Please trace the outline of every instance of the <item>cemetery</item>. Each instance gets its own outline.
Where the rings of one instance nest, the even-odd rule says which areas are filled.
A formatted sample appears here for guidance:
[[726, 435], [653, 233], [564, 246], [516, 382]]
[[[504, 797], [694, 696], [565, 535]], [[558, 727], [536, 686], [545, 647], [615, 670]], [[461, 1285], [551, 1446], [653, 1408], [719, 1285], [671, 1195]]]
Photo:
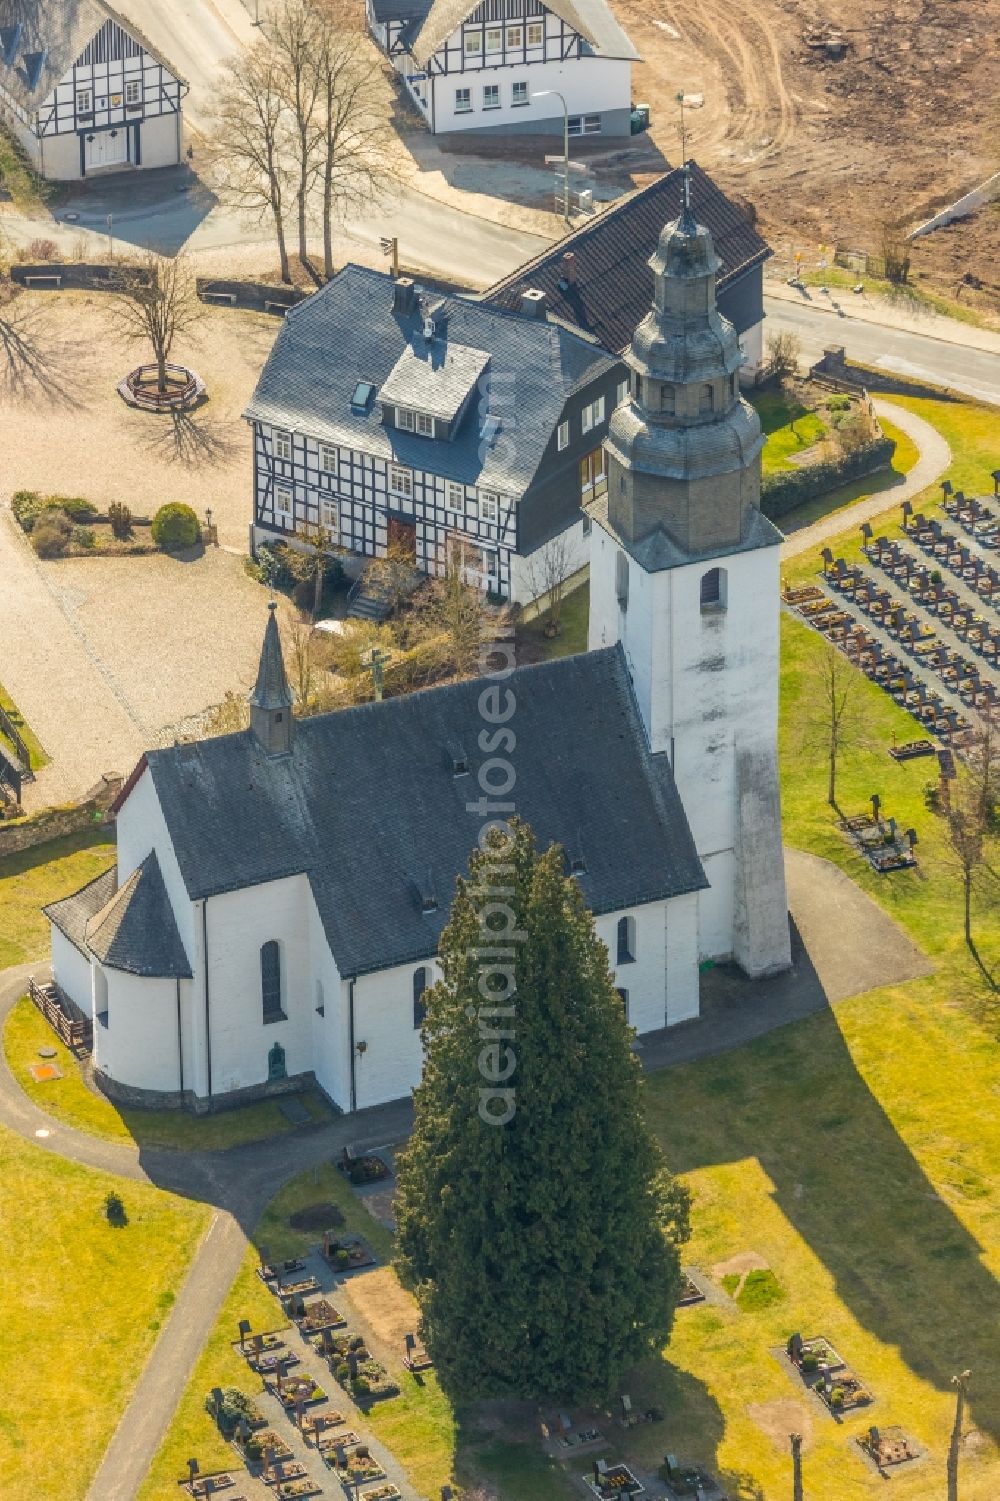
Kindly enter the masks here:
[[787, 1363], [808, 1389], [818, 1397], [833, 1416], [839, 1420], [845, 1415], [872, 1402], [873, 1396], [824, 1335], [805, 1339], [796, 1332], [788, 1340], [785, 1352]]
[[705, 1293], [693, 1280], [689, 1273], [683, 1273], [680, 1294], [677, 1307], [689, 1307], [705, 1301]]
[[326, 1261], [339, 1272], [348, 1272], [377, 1264], [375, 1258], [365, 1241], [358, 1237], [349, 1237], [339, 1238], [327, 1233], [324, 1234], [321, 1254]]
[[922, 1457], [922, 1451], [899, 1425], [880, 1427], [873, 1425], [862, 1435], [855, 1439], [863, 1454], [871, 1461], [879, 1472], [884, 1472], [912, 1462]]

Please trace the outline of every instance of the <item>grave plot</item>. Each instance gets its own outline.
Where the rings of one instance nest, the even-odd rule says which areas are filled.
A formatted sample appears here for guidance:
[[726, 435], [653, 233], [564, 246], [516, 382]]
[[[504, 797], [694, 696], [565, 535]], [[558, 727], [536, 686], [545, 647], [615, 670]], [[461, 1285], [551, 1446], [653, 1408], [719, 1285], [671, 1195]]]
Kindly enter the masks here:
[[891, 1426], [882, 1428], [872, 1425], [866, 1432], [855, 1440], [864, 1455], [882, 1472], [896, 1469], [923, 1457], [923, 1452], [900, 1426]]
[[899, 831], [894, 818], [883, 818], [881, 810], [881, 800], [878, 794], [872, 794], [872, 812], [849, 816], [840, 821], [840, 828], [879, 874], [897, 870], [914, 868], [917, 863], [913, 850], [917, 842], [916, 830]]
[[356, 1352], [350, 1352], [345, 1360], [335, 1365], [331, 1360], [331, 1368], [338, 1383], [347, 1390], [358, 1404], [362, 1406], [397, 1395], [399, 1391], [398, 1385], [386, 1369], [373, 1358], [359, 1359]]
[[270, 1456], [269, 1463], [292, 1458], [292, 1451], [284, 1438], [273, 1429], [267, 1428], [262, 1431], [243, 1435], [238, 1432], [233, 1440], [244, 1456], [248, 1463], [261, 1463], [266, 1455]]
[[325, 1330], [344, 1326], [347, 1320], [326, 1298], [321, 1298], [311, 1303], [302, 1305], [300, 1314], [292, 1309], [292, 1316], [303, 1336], [308, 1336]]
[[705, 1301], [705, 1294], [702, 1290], [693, 1280], [689, 1274], [682, 1272], [681, 1290], [677, 1305], [679, 1308], [692, 1306]]
[[328, 1328], [311, 1341], [315, 1348], [329, 1360], [332, 1368], [349, 1360], [352, 1356], [357, 1360], [368, 1359], [368, 1353], [363, 1336], [348, 1330], [337, 1333]]
[[870, 1405], [873, 1400], [872, 1394], [824, 1336], [817, 1336], [804, 1341], [799, 1334], [793, 1334], [787, 1344], [784, 1356], [807, 1388], [815, 1394], [832, 1414], [838, 1418]]
[[255, 1352], [251, 1351], [246, 1356], [250, 1368], [262, 1376], [273, 1375], [300, 1364], [300, 1357], [293, 1351], [287, 1348], [266, 1353], [258, 1356]]
[[376, 1259], [365, 1241], [360, 1236], [338, 1237], [327, 1231], [324, 1235], [320, 1252], [326, 1262], [338, 1272], [345, 1272], [376, 1265]]
[[424, 1345], [415, 1333], [406, 1333], [405, 1338], [405, 1352], [403, 1360], [404, 1367], [415, 1374], [432, 1368], [433, 1363]]
[[[188, 1479], [181, 1484], [183, 1490], [200, 1501], [216, 1494], [224, 1495], [226, 1501], [243, 1501], [242, 1497], [235, 1494], [236, 1481], [232, 1473], [225, 1471], [201, 1474], [196, 1469], [189, 1474]], [[190, 1462], [197, 1466], [197, 1461]]]
[[395, 1501], [401, 1494], [396, 1486], [387, 1482], [386, 1484], [362, 1491], [361, 1496], [361, 1501]]
[[305, 1474], [299, 1478], [287, 1481], [283, 1480], [277, 1482], [274, 1487], [274, 1494], [283, 1501], [292, 1501], [292, 1498], [302, 1498], [322, 1494], [322, 1486]]
[[645, 1492], [645, 1488], [625, 1462], [610, 1464], [602, 1458], [594, 1461], [593, 1474], [586, 1477], [586, 1482], [593, 1492], [603, 1501], [613, 1501], [613, 1498], [637, 1496]]
[[344, 1481], [350, 1481], [356, 1473], [361, 1475], [362, 1481], [385, 1480], [385, 1473], [379, 1460], [371, 1454], [366, 1444], [359, 1444], [350, 1449], [346, 1446], [338, 1445], [331, 1449], [325, 1451], [323, 1456], [328, 1466]]
[[604, 1446], [606, 1441], [600, 1430], [594, 1427], [576, 1428], [570, 1415], [561, 1411], [554, 1422], [541, 1422], [541, 1433], [543, 1442], [558, 1457], [568, 1450], [578, 1453]]
[[717, 1482], [710, 1472], [695, 1464], [679, 1463], [673, 1455], [667, 1454], [658, 1473], [671, 1495], [677, 1497], [709, 1498], [721, 1495]]
[[224, 1437], [231, 1440], [238, 1428], [242, 1431], [251, 1431], [266, 1427], [266, 1418], [252, 1398], [236, 1387], [214, 1388], [204, 1397], [204, 1409], [213, 1418]]
[[313, 1405], [326, 1400], [327, 1393], [309, 1376], [298, 1376], [282, 1377], [280, 1372], [272, 1382], [267, 1382], [268, 1388], [278, 1399], [287, 1412], [301, 1406]]

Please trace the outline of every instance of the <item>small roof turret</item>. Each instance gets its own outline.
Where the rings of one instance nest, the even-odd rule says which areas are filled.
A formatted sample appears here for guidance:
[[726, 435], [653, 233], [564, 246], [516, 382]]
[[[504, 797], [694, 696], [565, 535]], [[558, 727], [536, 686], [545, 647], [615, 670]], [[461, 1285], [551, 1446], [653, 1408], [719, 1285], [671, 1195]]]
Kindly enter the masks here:
[[249, 697], [251, 709], [251, 729], [269, 755], [288, 754], [291, 750], [293, 717], [291, 711], [293, 700], [285, 669], [276, 615], [277, 607], [275, 600], [268, 604], [269, 613], [263, 642], [255, 687]]

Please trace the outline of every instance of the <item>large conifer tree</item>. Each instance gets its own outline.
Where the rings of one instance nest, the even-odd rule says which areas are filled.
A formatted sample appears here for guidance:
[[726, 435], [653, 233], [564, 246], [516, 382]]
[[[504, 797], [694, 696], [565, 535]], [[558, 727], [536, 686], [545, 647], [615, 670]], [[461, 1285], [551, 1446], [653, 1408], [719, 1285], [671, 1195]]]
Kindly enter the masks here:
[[421, 1305], [425, 1340], [446, 1389], [457, 1396], [577, 1400], [607, 1396], [628, 1368], [668, 1340], [679, 1286], [679, 1247], [688, 1236], [688, 1195], [671, 1177], [640, 1113], [641, 1073], [604, 947], [558, 846], [537, 854], [530, 828], [515, 823], [511, 839], [495, 833], [471, 858], [468, 879], [461, 879], [440, 948], [444, 978], [426, 994], [425, 1070], [416, 1094], [415, 1132], [399, 1160], [397, 1204], [399, 1270]]

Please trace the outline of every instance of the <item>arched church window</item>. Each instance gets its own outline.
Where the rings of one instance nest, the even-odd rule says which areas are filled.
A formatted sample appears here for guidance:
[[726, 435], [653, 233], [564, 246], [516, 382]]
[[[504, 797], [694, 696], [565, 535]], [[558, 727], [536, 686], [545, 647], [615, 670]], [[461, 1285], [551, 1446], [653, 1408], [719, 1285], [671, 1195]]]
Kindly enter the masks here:
[[714, 567], [702, 575], [700, 582], [700, 605], [703, 612], [724, 610], [726, 608], [727, 582], [726, 569]]
[[262, 997], [262, 1019], [265, 1024], [285, 1019], [285, 1014], [282, 1007], [282, 984], [280, 944], [274, 940], [269, 940], [262, 945], [260, 952], [261, 987]]
[[413, 1025], [415, 1029], [419, 1028], [425, 1019], [427, 1008], [423, 998], [429, 982], [428, 969], [422, 966], [414, 971], [412, 983], [413, 1003]]
[[704, 413], [714, 410], [714, 386], [710, 383], [705, 383], [701, 385], [699, 395], [699, 412]]
[[635, 918], [626, 915], [620, 919], [617, 925], [617, 965], [635, 962]]
[[325, 1015], [325, 996], [322, 981], [316, 980], [315, 989], [316, 1002], [315, 1007], [316, 1013], [321, 1016]]
[[623, 552], [619, 551], [616, 557], [616, 589], [618, 604], [623, 611], [627, 609], [629, 593], [629, 565], [627, 555]]

